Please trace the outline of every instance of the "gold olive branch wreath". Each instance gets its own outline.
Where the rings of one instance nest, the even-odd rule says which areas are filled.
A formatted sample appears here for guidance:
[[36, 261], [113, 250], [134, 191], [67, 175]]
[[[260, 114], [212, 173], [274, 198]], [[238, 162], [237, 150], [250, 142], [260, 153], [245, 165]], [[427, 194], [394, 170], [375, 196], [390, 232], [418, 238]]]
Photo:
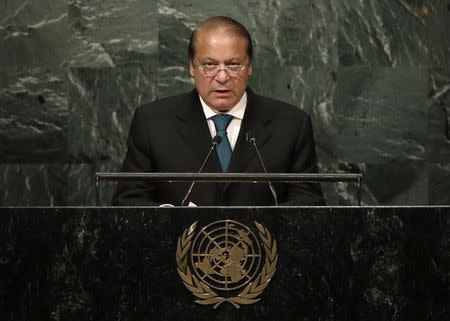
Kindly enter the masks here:
[[267, 229], [257, 222], [254, 222], [257, 228], [262, 241], [264, 245], [264, 249], [266, 253], [265, 264], [262, 270], [255, 280], [247, 285], [238, 296], [227, 298], [219, 296], [206, 284], [198, 280], [198, 278], [192, 274], [188, 264], [188, 258], [187, 254], [191, 246], [194, 234], [198, 221], [196, 221], [190, 227], [186, 229], [178, 240], [176, 254], [177, 270], [186, 288], [194, 294], [198, 298], [195, 302], [202, 305], [210, 305], [214, 304], [214, 309], [218, 308], [223, 302], [228, 302], [236, 308], [240, 308], [239, 304], [246, 305], [252, 304], [258, 302], [263, 291], [268, 285], [276, 270], [277, 259], [278, 257], [276, 240], [272, 239], [271, 235]]

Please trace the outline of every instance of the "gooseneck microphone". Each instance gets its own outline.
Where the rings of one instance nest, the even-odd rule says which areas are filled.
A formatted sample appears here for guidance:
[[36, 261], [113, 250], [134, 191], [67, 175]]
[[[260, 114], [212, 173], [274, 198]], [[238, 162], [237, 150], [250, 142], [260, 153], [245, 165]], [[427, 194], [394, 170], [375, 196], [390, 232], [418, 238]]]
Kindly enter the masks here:
[[[261, 156], [258, 148], [256, 142], [256, 138], [252, 137], [250, 138], [246, 140], [248, 140], [255, 150], [259, 159], [261, 165], [265, 173], [267, 174], [267, 171], [265, 165]], [[273, 185], [271, 181], [268, 181], [269, 188], [271, 192], [272, 196], [274, 200], [275, 206], [278, 206], [278, 200], [276, 192]], [[246, 135], [247, 138], [250, 137], [249, 136], [248, 132]]]
[[[201, 173], [205, 165], [209, 159], [212, 153], [222, 141], [222, 137], [216, 135], [212, 140], [211, 146], [208, 153], [199, 170], [198, 173]], [[191, 192], [196, 181], [192, 181], [188, 190], [183, 199], [181, 203], [181, 206], [185, 206], [189, 196], [190, 196]]]

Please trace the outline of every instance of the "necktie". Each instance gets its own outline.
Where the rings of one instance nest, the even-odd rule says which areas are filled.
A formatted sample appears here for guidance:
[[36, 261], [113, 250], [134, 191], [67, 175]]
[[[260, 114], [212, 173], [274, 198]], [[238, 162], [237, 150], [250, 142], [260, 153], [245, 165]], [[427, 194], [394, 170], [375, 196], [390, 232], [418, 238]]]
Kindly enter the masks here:
[[220, 114], [212, 117], [217, 133], [222, 139], [221, 143], [217, 147], [217, 152], [221, 166], [223, 172], [227, 172], [231, 157], [232, 151], [228, 138], [226, 130], [231, 121], [233, 116], [226, 114]]

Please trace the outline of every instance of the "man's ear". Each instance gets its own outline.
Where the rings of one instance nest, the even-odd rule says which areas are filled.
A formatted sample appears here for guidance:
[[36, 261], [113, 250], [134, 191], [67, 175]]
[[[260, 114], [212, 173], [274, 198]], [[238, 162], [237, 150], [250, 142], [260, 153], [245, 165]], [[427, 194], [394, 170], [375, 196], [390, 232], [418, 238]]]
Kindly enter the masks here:
[[248, 75], [249, 77], [252, 73], [252, 64], [250, 64], [247, 69], [248, 69]]
[[191, 77], [194, 77], [195, 75], [195, 68], [191, 60], [190, 59], [189, 65], [189, 69]]

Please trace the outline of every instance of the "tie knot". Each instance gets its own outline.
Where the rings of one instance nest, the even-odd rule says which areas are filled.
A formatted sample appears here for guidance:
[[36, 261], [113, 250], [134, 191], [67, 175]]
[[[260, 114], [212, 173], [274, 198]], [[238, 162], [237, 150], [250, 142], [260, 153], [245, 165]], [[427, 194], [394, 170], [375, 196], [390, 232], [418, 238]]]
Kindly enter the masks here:
[[216, 115], [211, 118], [213, 121], [215, 125], [216, 129], [217, 132], [222, 131], [226, 131], [227, 128], [233, 118], [234, 117], [228, 114], [219, 114], [217, 115]]

